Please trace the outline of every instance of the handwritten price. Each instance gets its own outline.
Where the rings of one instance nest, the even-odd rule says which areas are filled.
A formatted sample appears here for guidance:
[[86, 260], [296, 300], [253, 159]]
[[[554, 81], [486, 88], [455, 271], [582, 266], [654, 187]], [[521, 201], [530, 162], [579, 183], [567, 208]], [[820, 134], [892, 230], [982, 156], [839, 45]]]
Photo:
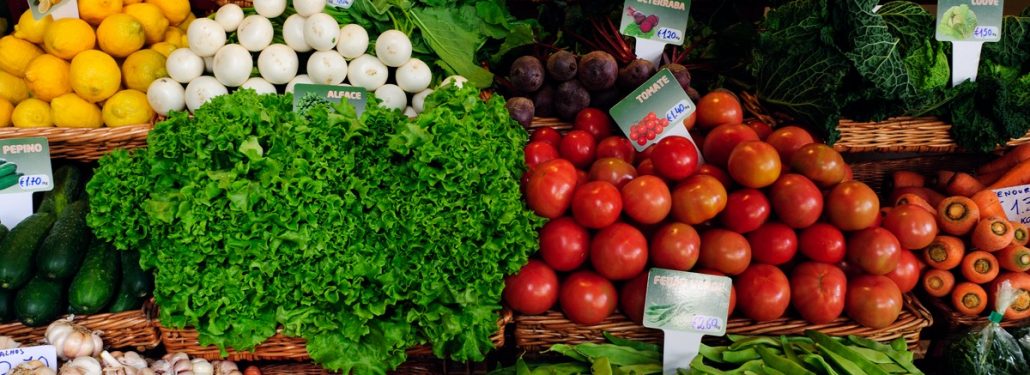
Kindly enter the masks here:
[[27, 175], [19, 178], [18, 185], [23, 190], [34, 190], [49, 187], [50, 185], [50, 179], [45, 175]]
[[695, 330], [702, 331], [708, 331], [717, 332], [721, 330], [723, 325], [722, 319], [719, 318], [701, 315], [696, 315], [692, 320], [692, 326]]
[[664, 41], [677, 42], [681, 41], [683, 38], [683, 34], [678, 30], [664, 27], [660, 27], [656, 33], [657, 38]]
[[986, 39], [995, 38], [999, 36], [997, 27], [983, 26], [979, 26], [974, 29], [973, 35], [978, 39]]

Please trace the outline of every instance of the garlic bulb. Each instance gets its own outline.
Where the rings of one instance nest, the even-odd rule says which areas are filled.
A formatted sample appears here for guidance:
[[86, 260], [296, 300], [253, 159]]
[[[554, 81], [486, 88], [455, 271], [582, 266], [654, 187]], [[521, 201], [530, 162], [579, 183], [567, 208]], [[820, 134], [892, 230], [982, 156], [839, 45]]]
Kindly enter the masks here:
[[7, 336], [0, 336], [0, 350], [11, 349], [20, 347], [20, 343], [19, 343], [12, 338]]
[[239, 369], [236, 363], [232, 361], [213, 361], [212, 364], [214, 368], [214, 375], [242, 375], [242, 373]]
[[[139, 369], [144, 369], [148, 367], [148, 365], [145, 359], [137, 353], [132, 351], [122, 353], [113, 353], [120, 363], [125, 366], [134, 368]], [[120, 356], [117, 354], [121, 354]]]
[[103, 348], [103, 342], [99, 333], [73, 323], [70, 317], [65, 319], [61, 319], [54, 322], [48, 327], [45, 336], [46, 342], [56, 347], [57, 354], [61, 359], [68, 360], [84, 356], [98, 356]]
[[11, 370], [7, 375], [56, 375], [55, 371], [46, 366], [43, 362], [36, 360], [20, 364]]
[[191, 361], [193, 374], [196, 375], [213, 375], [214, 369], [210, 362], [204, 359], [200, 358], [196, 358]]
[[85, 357], [78, 357], [62, 366], [60, 370], [60, 375], [101, 375], [102, 369], [100, 362], [91, 357], [83, 356]]

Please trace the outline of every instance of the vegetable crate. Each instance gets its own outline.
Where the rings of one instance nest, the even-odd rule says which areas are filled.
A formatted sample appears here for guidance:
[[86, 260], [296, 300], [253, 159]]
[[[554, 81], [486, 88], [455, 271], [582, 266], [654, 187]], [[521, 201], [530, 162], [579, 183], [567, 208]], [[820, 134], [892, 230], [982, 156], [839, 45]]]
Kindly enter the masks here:
[[146, 146], [146, 136], [152, 128], [152, 123], [112, 128], [85, 129], [81, 128], [0, 128], [0, 139], [35, 137], [44, 137], [48, 139], [51, 158], [67, 159], [88, 162], [96, 160], [112, 150], [120, 148], [136, 148]]
[[[89, 315], [72, 315], [73, 322], [95, 331], [99, 331], [106, 346], [111, 348], [128, 349], [139, 351], [149, 350], [158, 347], [161, 343], [158, 330], [153, 326], [152, 318], [155, 312], [152, 304], [148, 302], [142, 309], [115, 313], [109, 313]], [[35, 327], [29, 327], [19, 323], [0, 324], [0, 336], [8, 336], [24, 345], [33, 345], [43, 342], [47, 326]]]

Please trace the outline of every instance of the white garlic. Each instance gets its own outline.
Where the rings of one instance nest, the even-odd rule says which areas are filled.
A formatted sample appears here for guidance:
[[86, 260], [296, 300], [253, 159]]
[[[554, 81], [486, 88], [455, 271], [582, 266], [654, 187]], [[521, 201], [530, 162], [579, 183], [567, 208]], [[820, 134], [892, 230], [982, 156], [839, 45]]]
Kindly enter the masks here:
[[19, 343], [12, 338], [7, 336], [0, 336], [0, 350], [11, 349], [20, 347], [20, 343]]
[[58, 356], [62, 359], [69, 360], [84, 356], [98, 356], [103, 348], [103, 343], [99, 332], [92, 331], [79, 325], [72, 323], [71, 317], [65, 319], [61, 319], [51, 323], [46, 332], [45, 337], [47, 343], [55, 346]]
[[214, 369], [210, 362], [204, 359], [200, 358], [196, 358], [191, 361], [193, 371], [195, 375], [213, 375]]
[[20, 364], [11, 370], [7, 375], [56, 375], [55, 371], [46, 366], [43, 362], [36, 360], [32, 361], [26, 362]]

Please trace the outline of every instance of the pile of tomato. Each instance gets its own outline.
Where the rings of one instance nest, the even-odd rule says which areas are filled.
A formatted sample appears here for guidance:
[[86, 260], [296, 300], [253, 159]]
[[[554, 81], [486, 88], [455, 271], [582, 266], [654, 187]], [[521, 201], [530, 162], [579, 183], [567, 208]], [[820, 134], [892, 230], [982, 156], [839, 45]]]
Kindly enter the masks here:
[[880, 227], [880, 203], [874, 191], [864, 183], [851, 179], [851, 171], [841, 155], [800, 127], [786, 126], [774, 130], [759, 121], [743, 122], [743, 111], [735, 95], [719, 89], [700, 99], [696, 111], [684, 122], [694, 139], [670, 136], [638, 153], [627, 138], [612, 134], [612, 124], [606, 113], [589, 107], [578, 114], [573, 129], [563, 136], [551, 128], [536, 129], [524, 151], [528, 172], [523, 180], [526, 203], [538, 215], [551, 220], [540, 230], [539, 254], [517, 274], [507, 278], [504, 299], [509, 306], [523, 314], [541, 314], [557, 306], [573, 322], [586, 325], [599, 323], [618, 310], [635, 322], [641, 323], [649, 267], [731, 276], [735, 290], [730, 302], [730, 314], [761, 322], [790, 315], [816, 323], [830, 322], [845, 314], [866, 327], [883, 328], [894, 322], [903, 308], [902, 294], [913, 288], [919, 277], [919, 261], [909, 252], [903, 252], [897, 235]]

